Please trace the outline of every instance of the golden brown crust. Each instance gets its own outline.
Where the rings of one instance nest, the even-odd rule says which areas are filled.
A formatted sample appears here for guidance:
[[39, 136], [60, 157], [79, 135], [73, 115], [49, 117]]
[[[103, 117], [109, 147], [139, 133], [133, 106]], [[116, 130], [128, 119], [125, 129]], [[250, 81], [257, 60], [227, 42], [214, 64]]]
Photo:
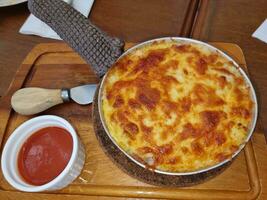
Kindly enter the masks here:
[[246, 139], [253, 113], [253, 102], [251, 98], [250, 89], [240, 72], [233, 64], [217, 52], [211, 51], [206, 47], [196, 44], [178, 44], [174, 42], [155, 42], [144, 47], [135, 50], [118, 61], [108, 73], [104, 83], [102, 107], [106, 124], [110, 134], [119, 146], [130, 155], [151, 168], [171, 172], [185, 172], [199, 170], [216, 164], [230, 157]]

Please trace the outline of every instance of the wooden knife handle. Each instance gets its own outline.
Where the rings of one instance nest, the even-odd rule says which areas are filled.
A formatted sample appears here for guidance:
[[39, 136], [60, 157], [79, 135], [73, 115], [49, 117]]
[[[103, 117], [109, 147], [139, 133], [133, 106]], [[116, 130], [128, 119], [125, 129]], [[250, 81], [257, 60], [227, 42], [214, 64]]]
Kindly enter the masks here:
[[46, 89], [34, 87], [30, 88], [24, 88], [19, 90], [14, 93], [11, 99], [11, 104], [13, 109], [18, 113], [24, 115], [29, 115], [36, 114], [45, 110], [55, 105], [63, 103], [63, 101], [61, 97], [61, 90], [59, 89]]

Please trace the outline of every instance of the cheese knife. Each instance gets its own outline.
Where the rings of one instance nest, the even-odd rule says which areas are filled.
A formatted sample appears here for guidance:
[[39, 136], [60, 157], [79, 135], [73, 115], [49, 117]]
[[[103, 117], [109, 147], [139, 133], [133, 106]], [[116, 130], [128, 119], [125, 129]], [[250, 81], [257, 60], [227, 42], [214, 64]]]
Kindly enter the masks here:
[[35, 87], [24, 88], [19, 90], [14, 93], [11, 99], [11, 104], [13, 109], [18, 113], [24, 115], [31, 115], [39, 113], [61, 103], [68, 102], [72, 100], [77, 103], [81, 105], [86, 105], [92, 102], [94, 97], [95, 89], [96, 91], [97, 85], [95, 84], [88, 84], [68, 89], [47, 89]]

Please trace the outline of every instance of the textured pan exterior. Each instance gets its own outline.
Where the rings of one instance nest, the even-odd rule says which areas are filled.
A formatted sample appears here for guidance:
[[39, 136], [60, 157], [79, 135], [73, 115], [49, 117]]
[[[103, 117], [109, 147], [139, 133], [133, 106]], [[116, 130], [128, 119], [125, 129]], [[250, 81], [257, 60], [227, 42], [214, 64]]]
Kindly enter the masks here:
[[[234, 64], [239, 70], [240, 71], [251, 90], [251, 97], [254, 103], [254, 111], [251, 124], [249, 129], [247, 138], [246, 139], [244, 144], [240, 145], [238, 150], [233, 154], [231, 158], [225, 160], [213, 166], [204, 169], [188, 172], [181, 173], [179, 172], [171, 173], [173, 172], [167, 172], [159, 170], [155, 170], [155, 172], [168, 175], [189, 175], [201, 173], [214, 169], [230, 161], [243, 149], [245, 145], [249, 140], [255, 128], [258, 114], [258, 106], [255, 91], [252, 84], [250, 80], [246, 74], [238, 64], [230, 57], [218, 49], [206, 43], [197, 40], [185, 38], [177, 37], [169, 37], [165, 38], [160, 38], [148, 41], [145, 42], [137, 45], [127, 50], [120, 58], [132, 52], [132, 51], [145, 45], [149, 45], [151, 43], [155, 41], [166, 40], [175, 41], [179, 44], [191, 44], [189, 43], [203, 45], [207, 47], [212, 51], [216, 51], [218, 52], [224, 57], [230, 61], [232, 61]], [[118, 148], [129, 158], [141, 167], [146, 168], [146, 166], [135, 159], [122, 149], [115, 141], [109, 132], [107, 126], [106, 126], [103, 114], [102, 105], [103, 87], [105, 83], [105, 79], [107, 75], [105, 75], [102, 80], [100, 86], [100, 90], [98, 98], [99, 111], [101, 120], [104, 128], [109, 137]]]
[[68, 4], [61, 0], [29, 0], [28, 3], [29, 10], [37, 17], [47, 24], [66, 42], [77, 52], [84, 58], [86, 62], [92, 66], [96, 74], [101, 77], [105, 74], [110, 66], [115, 62], [122, 52], [123, 42], [117, 38], [113, 38], [109, 36], [103, 32], [91, 23], [90, 23], [88, 19]]

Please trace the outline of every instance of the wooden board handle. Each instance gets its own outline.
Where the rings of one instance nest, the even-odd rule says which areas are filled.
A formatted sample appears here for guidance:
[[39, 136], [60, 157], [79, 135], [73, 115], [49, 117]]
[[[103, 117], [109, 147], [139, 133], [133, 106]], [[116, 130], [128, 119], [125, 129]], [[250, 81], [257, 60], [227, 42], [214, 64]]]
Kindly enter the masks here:
[[30, 88], [24, 88], [19, 90], [14, 93], [11, 99], [11, 104], [13, 109], [18, 113], [24, 115], [29, 115], [36, 114], [45, 110], [55, 105], [63, 103], [63, 101], [61, 97], [61, 90], [59, 89], [46, 89], [34, 87]]

